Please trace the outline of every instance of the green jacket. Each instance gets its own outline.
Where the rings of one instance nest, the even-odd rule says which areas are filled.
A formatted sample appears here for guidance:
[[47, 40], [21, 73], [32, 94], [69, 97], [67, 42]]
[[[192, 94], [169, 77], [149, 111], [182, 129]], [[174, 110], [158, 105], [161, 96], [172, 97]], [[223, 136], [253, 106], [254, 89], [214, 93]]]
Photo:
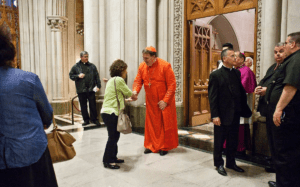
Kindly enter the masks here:
[[122, 109], [125, 107], [124, 104], [124, 99], [123, 95], [126, 97], [130, 97], [132, 94], [132, 92], [126, 84], [123, 78], [121, 77], [113, 77], [107, 82], [105, 92], [103, 105], [101, 111], [101, 113], [111, 114], [114, 113], [118, 116], [119, 115], [118, 106], [115, 89], [114, 82], [115, 78], [116, 80], [116, 87], [120, 104], [120, 109]]

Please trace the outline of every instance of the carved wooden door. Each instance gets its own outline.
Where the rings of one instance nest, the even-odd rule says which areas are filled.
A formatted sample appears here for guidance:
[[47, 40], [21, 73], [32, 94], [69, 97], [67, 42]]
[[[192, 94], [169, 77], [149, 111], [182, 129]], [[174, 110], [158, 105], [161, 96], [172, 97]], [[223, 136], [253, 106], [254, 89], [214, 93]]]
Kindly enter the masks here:
[[212, 69], [211, 65], [211, 37], [212, 35], [210, 26], [204, 27], [206, 26], [199, 26], [194, 24], [193, 20], [190, 25], [190, 32], [191, 30], [190, 36], [191, 54], [190, 69], [189, 74], [190, 78], [189, 83], [190, 87], [189, 94], [189, 116], [190, 126], [193, 126], [208, 123], [210, 118], [210, 111], [208, 97], [208, 83], [209, 75]]
[[213, 70], [218, 68], [218, 61], [221, 60], [221, 54], [222, 50], [216, 49], [212, 49], [212, 55], [211, 66]]

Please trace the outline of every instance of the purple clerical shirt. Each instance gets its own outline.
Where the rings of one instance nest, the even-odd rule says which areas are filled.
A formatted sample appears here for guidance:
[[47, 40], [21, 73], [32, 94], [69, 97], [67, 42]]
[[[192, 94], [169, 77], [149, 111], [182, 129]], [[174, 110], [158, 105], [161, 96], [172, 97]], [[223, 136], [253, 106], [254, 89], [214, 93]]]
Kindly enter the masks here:
[[240, 66], [242, 67], [237, 68], [241, 73], [241, 82], [247, 94], [248, 93], [253, 93], [257, 85], [255, 76], [251, 69], [248, 67], [244, 65]]

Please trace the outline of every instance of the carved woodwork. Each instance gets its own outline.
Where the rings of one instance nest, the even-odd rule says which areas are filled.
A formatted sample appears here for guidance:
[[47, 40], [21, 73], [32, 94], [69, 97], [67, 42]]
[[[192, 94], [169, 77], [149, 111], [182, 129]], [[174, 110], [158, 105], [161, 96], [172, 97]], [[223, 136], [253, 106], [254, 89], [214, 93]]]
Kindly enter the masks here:
[[[211, 26], [208, 27], [191, 24], [191, 53], [190, 76], [190, 85], [194, 86], [190, 86], [189, 99], [189, 109], [190, 125], [194, 126], [195, 125], [199, 125], [208, 122], [211, 115], [207, 112], [209, 111], [208, 90], [208, 81], [209, 75], [211, 68], [211, 38], [212, 34], [211, 30]], [[208, 111], [205, 113], [199, 111], [201, 111]]]
[[223, 2], [224, 3], [220, 4], [219, 10], [221, 14], [237, 11], [245, 10], [248, 9], [255, 8], [256, 4], [257, 4], [257, 0], [223, 0]]
[[20, 45], [20, 41], [19, 22], [19, 15], [18, 8], [13, 6], [13, 3], [11, 6], [7, 6], [5, 0], [2, 0], [0, 6], [0, 25], [4, 25], [11, 34], [11, 36], [12, 42], [16, 49], [16, 56], [13, 65], [16, 68], [21, 68], [21, 64]]
[[257, 0], [187, 0], [187, 19], [190, 20], [221, 14], [238, 11], [254, 8], [257, 6]]
[[212, 56], [211, 65], [212, 69], [210, 70], [214, 70], [218, 68], [218, 60], [221, 60], [221, 54], [222, 50], [217, 49], [213, 49], [212, 52]]
[[216, 7], [215, 0], [189, 0], [187, 5], [188, 17], [189, 20], [194, 19], [200, 16], [201, 17], [205, 17], [210, 16], [216, 14]]

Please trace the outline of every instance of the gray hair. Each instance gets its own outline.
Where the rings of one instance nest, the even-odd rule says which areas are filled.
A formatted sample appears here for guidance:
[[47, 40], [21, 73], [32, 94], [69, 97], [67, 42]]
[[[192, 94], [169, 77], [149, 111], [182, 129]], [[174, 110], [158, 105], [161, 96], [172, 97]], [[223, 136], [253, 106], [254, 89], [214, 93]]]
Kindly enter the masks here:
[[284, 42], [280, 42], [276, 44], [275, 47], [280, 47], [285, 45], [285, 43]]
[[227, 52], [230, 51], [234, 51], [231, 49], [226, 49], [222, 51], [221, 53], [221, 57], [222, 63], [223, 61], [224, 63], [223, 58], [227, 56]]
[[245, 61], [247, 61], [247, 59], [250, 59], [251, 63], [253, 63], [253, 58], [251, 57], [246, 57]]
[[300, 47], [300, 32], [293, 32], [295, 33], [291, 33], [287, 36], [291, 38], [289, 42], [292, 43], [290, 42], [295, 42], [296, 46], [299, 47]]
[[80, 57], [83, 57], [84, 55], [88, 55], [88, 52], [86, 51], [81, 51], [80, 53]]

